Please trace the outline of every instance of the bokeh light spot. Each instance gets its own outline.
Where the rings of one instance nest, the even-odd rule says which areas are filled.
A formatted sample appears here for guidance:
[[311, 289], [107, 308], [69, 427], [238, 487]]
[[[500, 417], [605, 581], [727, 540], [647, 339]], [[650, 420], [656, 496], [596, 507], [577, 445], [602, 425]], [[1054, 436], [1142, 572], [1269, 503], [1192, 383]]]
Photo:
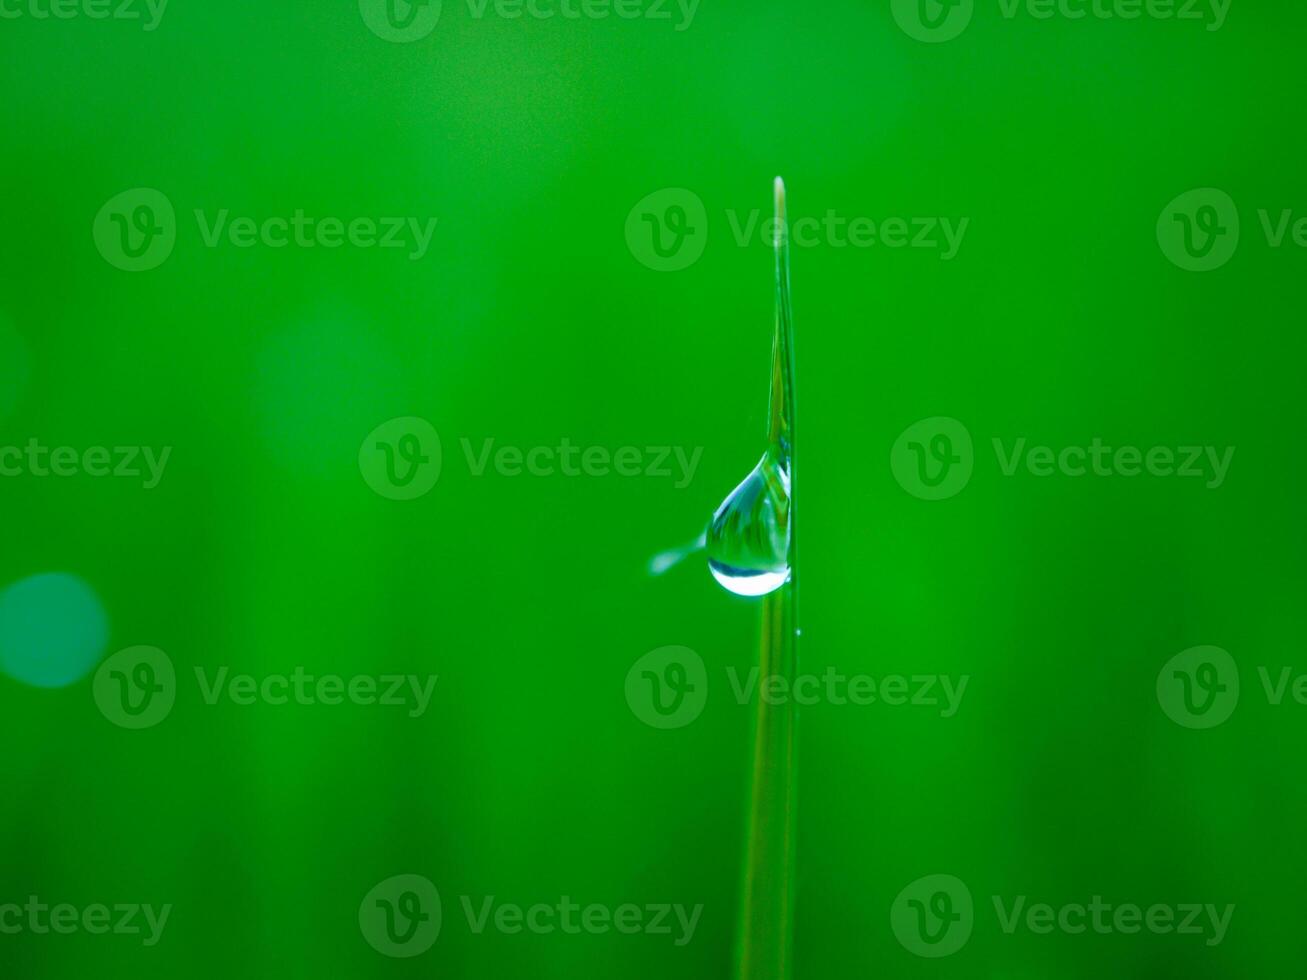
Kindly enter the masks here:
[[88, 674], [102, 656], [108, 640], [108, 619], [99, 598], [89, 586], [74, 576], [61, 573], [49, 573], [26, 578], [0, 592], [0, 670], [17, 680], [37, 687], [54, 688], [66, 686]]

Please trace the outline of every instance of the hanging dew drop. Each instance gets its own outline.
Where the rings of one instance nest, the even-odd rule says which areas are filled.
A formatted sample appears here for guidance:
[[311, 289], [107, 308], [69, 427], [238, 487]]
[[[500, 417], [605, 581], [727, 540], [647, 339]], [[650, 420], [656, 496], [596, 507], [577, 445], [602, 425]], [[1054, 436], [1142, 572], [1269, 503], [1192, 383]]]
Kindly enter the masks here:
[[769, 450], [750, 474], [726, 499], [714, 513], [707, 535], [707, 550], [710, 570], [718, 582], [733, 593], [746, 596], [764, 595], [782, 586], [789, 577], [789, 512], [790, 494], [789, 475], [775, 448]]

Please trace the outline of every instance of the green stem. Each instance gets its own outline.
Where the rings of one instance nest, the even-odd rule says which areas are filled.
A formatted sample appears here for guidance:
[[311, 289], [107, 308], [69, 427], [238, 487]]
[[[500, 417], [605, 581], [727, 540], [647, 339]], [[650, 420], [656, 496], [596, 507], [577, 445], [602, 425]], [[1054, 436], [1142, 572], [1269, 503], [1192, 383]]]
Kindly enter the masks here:
[[[792, 972], [798, 721], [797, 708], [792, 699], [773, 705], [760, 697], [756, 725], [737, 970], [739, 980], [788, 980]], [[777, 307], [769, 433], [791, 482], [788, 516], [790, 581], [763, 599], [761, 632], [760, 677], [783, 676], [792, 687], [798, 667], [797, 473], [795, 427], [795, 362], [789, 286], [788, 232], [784, 183], [776, 178], [776, 263]]]

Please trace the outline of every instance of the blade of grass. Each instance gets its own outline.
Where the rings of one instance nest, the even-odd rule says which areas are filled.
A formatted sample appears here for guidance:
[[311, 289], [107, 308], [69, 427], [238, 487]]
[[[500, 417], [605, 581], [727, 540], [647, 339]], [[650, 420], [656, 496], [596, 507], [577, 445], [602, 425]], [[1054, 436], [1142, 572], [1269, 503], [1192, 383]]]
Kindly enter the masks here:
[[[737, 966], [739, 980], [789, 980], [792, 972], [798, 720], [793, 698], [774, 705], [759, 697], [755, 736]], [[789, 280], [788, 235], [785, 186], [779, 176], [775, 181], [777, 307], [769, 433], [789, 474], [790, 498], [788, 517], [790, 579], [782, 588], [763, 597], [759, 677], [783, 676], [791, 690], [798, 668], [797, 472], [795, 430], [795, 368]]]

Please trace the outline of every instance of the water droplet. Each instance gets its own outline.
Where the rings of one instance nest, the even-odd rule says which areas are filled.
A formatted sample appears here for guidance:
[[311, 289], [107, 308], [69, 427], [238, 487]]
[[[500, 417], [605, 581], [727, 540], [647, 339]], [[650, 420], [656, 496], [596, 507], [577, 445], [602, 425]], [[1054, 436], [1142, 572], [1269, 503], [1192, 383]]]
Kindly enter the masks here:
[[734, 593], [747, 596], [760, 596], [778, 589], [789, 578], [789, 519], [790, 489], [788, 472], [774, 448], [768, 450], [756, 467], [716, 510], [708, 531], [707, 548], [710, 570], [718, 582]]

